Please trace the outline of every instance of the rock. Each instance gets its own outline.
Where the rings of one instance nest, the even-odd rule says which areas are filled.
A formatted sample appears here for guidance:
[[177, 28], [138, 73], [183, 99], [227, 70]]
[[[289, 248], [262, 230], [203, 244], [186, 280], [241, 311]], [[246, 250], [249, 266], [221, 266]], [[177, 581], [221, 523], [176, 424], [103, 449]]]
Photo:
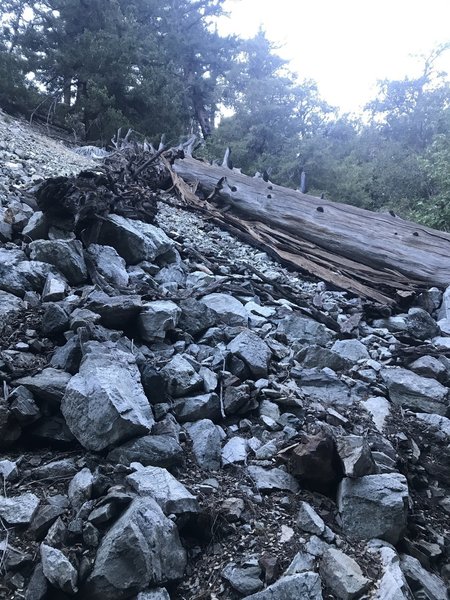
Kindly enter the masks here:
[[150, 224], [113, 214], [108, 216], [101, 229], [99, 237], [99, 243], [108, 246], [112, 246], [125, 261], [128, 264], [136, 264], [142, 261], [149, 261], [151, 262], [172, 250], [174, 245], [172, 241], [166, 235], [163, 230]]
[[22, 236], [26, 241], [33, 240], [43, 239], [47, 237], [48, 231], [49, 226], [48, 225], [47, 219], [42, 211], [36, 211], [30, 218], [28, 222], [22, 231]]
[[406, 321], [407, 325], [407, 330], [409, 334], [418, 339], [423, 341], [428, 340], [440, 334], [440, 328], [436, 322], [423, 308], [414, 307], [409, 309]]
[[40, 548], [43, 572], [48, 581], [57, 588], [70, 595], [77, 593], [77, 586], [78, 574], [74, 567], [61, 551], [42, 543]]
[[63, 346], [56, 348], [56, 349], [50, 361], [51, 366], [64, 371], [73, 375], [78, 372], [82, 357], [82, 354], [80, 340], [78, 336], [72, 336]]
[[52, 504], [45, 504], [47, 505], [40, 506], [34, 516], [30, 528], [30, 532], [33, 536], [35, 540], [42, 540], [47, 534], [50, 528], [53, 524], [66, 510], [60, 506], [50, 505]]
[[336, 406], [347, 406], [352, 403], [352, 398], [348, 387], [338, 376], [335, 372], [328, 368], [320, 369], [313, 368], [304, 370], [292, 369], [291, 374], [298, 382], [300, 389], [311, 398], [327, 405]]
[[93, 570], [81, 592], [84, 600], [125, 600], [149, 586], [154, 586], [166, 582], [170, 583], [182, 578], [186, 564], [186, 553], [180, 542], [176, 526], [165, 516], [155, 500], [149, 497], [144, 498], [136, 498], [125, 512], [104, 536], [98, 550]]
[[249, 396], [250, 394], [248, 385], [243, 385], [236, 387], [226, 387], [223, 397], [224, 410], [226, 415], [232, 415], [237, 413], [243, 410], [249, 403]]
[[326, 367], [336, 371], [340, 371], [346, 369], [351, 365], [351, 361], [345, 358], [336, 352], [318, 345], [312, 344], [301, 349], [295, 357], [302, 365], [304, 369], [315, 368], [322, 369]]
[[439, 577], [423, 568], [419, 561], [415, 558], [405, 554], [400, 555], [401, 564], [401, 568], [409, 585], [415, 593], [415, 597], [419, 597], [419, 593], [424, 594], [427, 599], [432, 600], [448, 600], [448, 589], [443, 580]]
[[142, 304], [140, 296], [134, 295], [116, 295], [112, 297], [101, 291], [93, 291], [87, 298], [85, 304], [85, 308], [100, 315], [102, 324], [106, 327], [124, 329], [132, 320], [138, 316], [142, 308]]
[[220, 419], [221, 414], [219, 396], [213, 393], [192, 396], [174, 400], [173, 408], [173, 412], [179, 422], [196, 421], [202, 419], [209, 419], [213, 421]]
[[166, 364], [161, 371], [166, 380], [168, 392], [174, 397], [184, 396], [190, 393], [201, 389], [203, 385], [203, 379], [196, 371], [190, 362], [181, 355], [176, 355], [170, 362]]
[[442, 362], [436, 358], [432, 356], [422, 356], [409, 365], [410, 369], [419, 375], [440, 380], [442, 377], [445, 381], [446, 375], [446, 369]]
[[363, 359], [369, 359], [370, 357], [369, 353], [366, 346], [358, 340], [354, 339], [348, 340], [337, 340], [332, 346], [331, 350], [337, 353], [342, 359], [355, 363]]
[[38, 398], [48, 401], [53, 404], [59, 406], [64, 395], [68, 384], [71, 379], [71, 374], [49, 367], [44, 369], [39, 373], [33, 376], [24, 377], [16, 381], [28, 389]]
[[9, 400], [11, 402], [10, 407], [11, 412], [15, 419], [22, 425], [26, 425], [32, 423], [38, 419], [39, 419], [41, 413], [37, 405], [34, 400], [33, 394], [24, 386], [19, 385], [10, 395]]
[[234, 563], [230, 563], [222, 570], [222, 577], [228, 581], [232, 588], [239, 592], [241, 594], [251, 594], [258, 591], [263, 587], [263, 583], [260, 578], [262, 571], [258, 564], [252, 565], [253, 564], [238, 566]]
[[216, 325], [219, 320], [217, 313], [203, 303], [194, 299], [189, 298], [180, 302], [179, 306], [181, 310], [181, 314], [179, 318], [178, 325], [181, 330], [188, 333], [194, 337], [203, 333], [208, 329]]
[[78, 240], [37, 240], [29, 243], [30, 255], [31, 260], [35, 260], [50, 264], [57, 268], [67, 279], [71, 285], [77, 285], [86, 281], [88, 275], [83, 253], [82, 243]]
[[376, 397], [371, 397], [366, 400], [361, 402], [361, 405], [369, 412], [376, 427], [380, 433], [383, 433], [387, 417], [389, 417], [390, 413], [390, 402], [383, 397], [380, 396]]
[[166, 402], [167, 397], [167, 386], [166, 381], [161, 371], [151, 364], [146, 363], [141, 368], [141, 378], [143, 387], [149, 401], [153, 405]]
[[130, 441], [112, 450], [108, 455], [108, 460], [116, 464], [120, 464], [128, 466], [133, 462], [139, 462], [146, 466], [151, 466], [169, 468], [181, 465], [183, 461], [183, 450], [175, 438], [169, 435], [148, 435]]
[[248, 329], [243, 331], [238, 335], [228, 344], [227, 349], [232, 353], [244, 361], [254, 378], [266, 377], [267, 376], [270, 359], [272, 354], [267, 344], [254, 333]]
[[56, 302], [63, 299], [65, 297], [67, 289], [67, 284], [62, 278], [49, 274], [46, 279], [46, 280], [42, 294], [42, 302]]
[[320, 567], [320, 574], [326, 585], [339, 599], [346, 600], [351, 600], [359, 596], [369, 584], [369, 580], [365, 578], [358, 564], [350, 557], [338, 549], [330, 548], [324, 552]]
[[88, 248], [88, 255], [93, 262], [96, 269], [106, 282], [115, 288], [122, 288], [127, 286], [129, 281], [129, 276], [126, 270], [126, 265], [125, 260], [121, 257], [119, 255], [113, 247], [95, 244], [90, 244]]
[[11, 482], [17, 480], [19, 475], [18, 467], [18, 463], [6, 459], [4, 460], [0, 460], [0, 477], [5, 481], [9, 481]]
[[138, 470], [127, 477], [127, 481], [139, 496], [150, 496], [155, 499], [158, 504], [166, 515], [175, 514], [179, 515], [187, 513], [196, 513], [200, 511], [197, 499], [174, 477], [165, 468], [153, 467], [149, 466], [145, 467], [139, 463], [132, 463], [131, 466]]
[[12, 294], [0, 290], [0, 334], [3, 332], [8, 323], [11, 323], [14, 319], [17, 316], [24, 310], [25, 306], [22, 300]]
[[315, 566], [316, 558], [312, 555], [307, 552], [301, 551], [294, 556], [292, 561], [287, 569], [284, 574], [284, 576], [293, 575], [304, 572], [313, 570]]
[[24, 252], [15, 249], [11, 251], [0, 247], [0, 290], [2, 290], [23, 298], [26, 292], [42, 292], [46, 280], [49, 273], [56, 273], [53, 267], [44, 262], [28, 260]]
[[248, 314], [241, 302], [232, 296], [220, 293], [214, 293], [204, 296], [202, 299], [202, 303], [215, 312], [223, 323], [232, 326], [242, 326], [246, 327], [248, 324]]
[[336, 445], [337, 451], [342, 463], [345, 476], [355, 478], [376, 473], [377, 471], [375, 463], [371, 453], [367, 439], [361, 436], [349, 435], [336, 437]]
[[437, 438], [445, 442], [450, 440], [450, 419], [436, 414], [420, 413], [416, 413], [416, 418], [423, 423], [430, 427], [434, 432]]
[[307, 532], [318, 536], [322, 535], [325, 529], [325, 523], [308, 502], [301, 501], [299, 506], [299, 510], [297, 514], [297, 518], [296, 522], [298, 527], [302, 530]]
[[25, 493], [17, 496], [8, 497], [0, 496], [0, 517], [6, 521], [9, 525], [25, 525], [31, 522], [40, 503], [39, 499], [34, 493]]
[[219, 470], [221, 462], [221, 438], [218, 427], [209, 419], [203, 419], [193, 423], [186, 423], [185, 426], [187, 432], [192, 441], [193, 452], [197, 463], [202, 469], [209, 470]]
[[138, 594], [136, 600], [170, 600], [170, 597], [167, 591], [163, 588], [159, 588], [151, 590], [142, 592]]
[[35, 567], [33, 571], [32, 575], [29, 581], [27, 589], [25, 593], [24, 600], [43, 600], [46, 598], [48, 590], [48, 583], [46, 578], [43, 572], [42, 566], [42, 562], [38, 562]]
[[33, 471], [33, 475], [34, 479], [47, 479], [49, 480], [71, 478], [78, 472], [74, 459], [68, 458], [66, 459], [56, 460], [34, 468]]
[[339, 486], [337, 500], [343, 530], [348, 537], [356, 539], [364, 539], [379, 538], [395, 544], [401, 539], [406, 527], [408, 504], [408, 487], [404, 476], [397, 473], [390, 474], [369, 475], [356, 479], [345, 478]]
[[70, 321], [67, 313], [62, 306], [56, 303], [48, 303], [45, 308], [42, 320], [42, 333], [47, 336], [50, 337], [60, 334], [69, 329]]
[[398, 556], [393, 547], [380, 540], [372, 540], [367, 544], [367, 548], [370, 553], [376, 555], [380, 562], [382, 571], [377, 588], [371, 597], [374, 600], [411, 600], [412, 594], [407, 584], [404, 576], [400, 567], [400, 561]]
[[321, 583], [319, 575], [313, 572], [306, 572], [298, 574], [283, 577], [275, 583], [264, 590], [246, 597], [244, 600], [291, 600], [295, 599], [308, 600], [322, 600]]
[[335, 485], [342, 477], [342, 471], [339, 458], [336, 452], [335, 445], [332, 439], [323, 433], [320, 433], [314, 436], [309, 436], [293, 449], [290, 459], [290, 472], [301, 479], [308, 486], [318, 491], [323, 491]]
[[89, 468], [85, 467], [75, 475], [69, 484], [68, 491], [68, 495], [71, 503], [74, 510], [78, 510], [82, 505], [83, 503], [91, 498], [92, 489], [94, 481], [93, 475]]
[[222, 464], [224, 467], [231, 464], [242, 463], [246, 463], [247, 455], [247, 448], [248, 444], [246, 439], [238, 436], [234, 436], [225, 445], [222, 450]]
[[107, 343], [89, 342], [85, 347], [85, 356], [81, 364], [79, 373], [71, 378], [61, 404], [62, 413], [70, 430], [80, 443], [89, 450], [100, 451], [136, 436], [148, 433], [154, 422], [151, 409], [141, 384], [139, 371], [136, 365], [135, 357]]
[[181, 311], [175, 303], [171, 301], [155, 301], [144, 304], [138, 318], [138, 324], [139, 332], [143, 340], [149, 342], [160, 341], [164, 340], [167, 331], [174, 329], [176, 327]]
[[269, 492], [279, 490], [286, 490], [294, 493], [299, 490], [299, 486], [296, 480], [288, 473], [278, 468], [268, 469], [258, 466], [252, 466], [247, 467], [247, 473], [253, 480], [258, 490], [265, 492]]
[[448, 408], [448, 389], [438, 382], [433, 379], [423, 377], [406, 369], [400, 368], [386, 368], [381, 373], [382, 377], [388, 388], [391, 401], [401, 406], [406, 406], [420, 411], [445, 415]]
[[286, 336], [287, 340], [292, 343], [296, 342], [300, 345], [316, 344], [321, 346], [326, 344], [333, 339], [334, 335], [332, 331], [327, 328], [323, 325], [309, 318], [294, 314], [284, 318], [278, 325], [277, 332]]

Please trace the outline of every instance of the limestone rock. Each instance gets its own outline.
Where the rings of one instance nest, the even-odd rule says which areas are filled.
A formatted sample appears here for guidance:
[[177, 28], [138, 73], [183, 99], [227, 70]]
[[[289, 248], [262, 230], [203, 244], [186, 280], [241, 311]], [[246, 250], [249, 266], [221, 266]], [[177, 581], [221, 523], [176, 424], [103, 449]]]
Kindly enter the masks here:
[[66, 277], [70, 284], [77, 285], [84, 282], [87, 278], [87, 269], [84, 258], [82, 245], [79, 240], [37, 240], [29, 244], [31, 259], [51, 264]]
[[221, 462], [221, 438], [218, 427], [209, 419], [203, 419], [193, 423], [186, 423], [185, 426], [188, 434], [192, 441], [194, 455], [199, 466], [206, 470], [219, 470]]
[[173, 411], [177, 419], [181, 422], [194, 421], [204, 419], [208, 419], [215, 421], [221, 417], [219, 396], [213, 392], [208, 394], [205, 394], [177, 399], [174, 402]]
[[353, 363], [355, 363], [362, 359], [369, 359], [370, 357], [369, 353], [366, 346], [360, 341], [355, 339], [349, 340], [339, 340], [334, 343], [331, 350], [337, 353], [340, 357]]
[[22, 300], [12, 294], [0, 290], [0, 334], [3, 332], [5, 327], [9, 323], [18, 315], [24, 310], [25, 306]]
[[324, 552], [320, 567], [320, 574], [326, 585], [339, 599], [346, 600], [351, 600], [359, 596], [368, 585], [369, 581], [363, 574], [358, 564], [350, 557], [338, 549], [330, 548]]
[[165, 339], [166, 332], [176, 327], [181, 311], [175, 303], [171, 301], [155, 301], [144, 304], [138, 318], [138, 326], [141, 337], [148, 342], [161, 341]]
[[298, 491], [300, 486], [295, 479], [288, 473], [278, 468], [268, 469], [258, 466], [251, 465], [247, 469], [248, 475], [252, 478], [258, 490], [268, 492], [280, 490], [286, 490], [294, 493]]
[[311, 505], [306, 502], [301, 501], [299, 506], [299, 510], [297, 514], [297, 518], [296, 522], [298, 527], [303, 531], [319, 536], [323, 534], [325, 529], [325, 524], [321, 517], [318, 515]]
[[401, 406], [406, 406], [420, 411], [445, 415], [448, 408], [448, 389], [438, 382], [433, 379], [423, 377], [406, 369], [400, 368], [389, 368], [382, 371], [382, 376], [388, 388], [391, 401]]
[[338, 454], [342, 462], [344, 473], [347, 477], [361, 477], [365, 475], [373, 474], [377, 472], [375, 463], [370, 450], [367, 439], [361, 436], [349, 435], [344, 436], [339, 436], [336, 441], [336, 446]]
[[88, 248], [88, 253], [96, 268], [100, 274], [105, 279], [107, 283], [116, 288], [119, 288], [127, 286], [129, 281], [129, 276], [126, 270], [126, 264], [123, 258], [119, 256], [116, 250], [110, 246], [106, 246], [97, 244], [91, 244]]
[[32, 392], [37, 397], [55, 404], [59, 405], [63, 397], [71, 377], [69, 373], [49, 367], [35, 375], [21, 378], [16, 382], [24, 386]]
[[179, 443], [171, 435], [148, 435], [130, 441], [114, 449], [108, 454], [108, 458], [111, 462], [128, 466], [133, 462], [139, 462], [146, 466], [152, 466], [168, 468], [181, 465], [183, 460], [183, 450]]
[[231, 295], [219, 293], [214, 293], [204, 296], [202, 299], [202, 303], [217, 314], [223, 322], [231, 326], [248, 326], [248, 314], [242, 303]]
[[20, 495], [8, 497], [0, 496], [0, 517], [6, 521], [9, 525], [22, 525], [29, 524], [32, 520], [35, 513], [40, 503], [39, 497], [32, 493], [25, 493]]
[[43, 572], [45, 576], [52, 585], [70, 595], [77, 593], [77, 582], [78, 576], [77, 572], [73, 566], [63, 553], [57, 549], [42, 543], [40, 548]]
[[271, 356], [271, 351], [265, 342], [261, 338], [248, 329], [243, 331], [238, 335], [228, 344], [227, 349], [245, 362], [251, 373], [255, 378], [266, 377]]
[[334, 336], [333, 332], [321, 324], [312, 319], [294, 314], [283, 319], [279, 324], [277, 330], [280, 333], [285, 335], [289, 342], [296, 342], [301, 345], [312, 344], [323, 345], [332, 340]]
[[322, 600], [321, 583], [320, 576], [316, 573], [308, 571], [303, 573], [283, 577], [275, 583], [264, 590], [246, 597], [244, 600], [291, 600], [295, 599], [308, 600]]
[[426, 598], [430, 600], [448, 600], [448, 589], [443, 580], [436, 575], [427, 571], [416, 558], [402, 553], [400, 556], [402, 570], [408, 583], [412, 590], [424, 592]]
[[167, 382], [167, 388], [169, 393], [174, 397], [180, 397], [201, 389], [203, 384], [203, 379], [196, 371], [190, 362], [180, 355], [176, 355], [170, 362], [166, 364], [161, 371]]

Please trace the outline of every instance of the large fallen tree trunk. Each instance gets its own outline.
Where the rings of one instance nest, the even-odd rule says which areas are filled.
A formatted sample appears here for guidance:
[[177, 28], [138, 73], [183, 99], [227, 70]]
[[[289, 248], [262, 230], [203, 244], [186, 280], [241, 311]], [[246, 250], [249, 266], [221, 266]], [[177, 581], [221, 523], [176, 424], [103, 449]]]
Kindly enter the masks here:
[[283, 262], [321, 278], [341, 288], [378, 302], [393, 304], [399, 291], [416, 291], [430, 285], [442, 287], [450, 285], [450, 235], [401, 219], [393, 214], [377, 213], [341, 203], [332, 202], [241, 174], [239, 172], [186, 157], [173, 163], [173, 181], [187, 204], [205, 212], [218, 223], [225, 224], [246, 239], [264, 248]]

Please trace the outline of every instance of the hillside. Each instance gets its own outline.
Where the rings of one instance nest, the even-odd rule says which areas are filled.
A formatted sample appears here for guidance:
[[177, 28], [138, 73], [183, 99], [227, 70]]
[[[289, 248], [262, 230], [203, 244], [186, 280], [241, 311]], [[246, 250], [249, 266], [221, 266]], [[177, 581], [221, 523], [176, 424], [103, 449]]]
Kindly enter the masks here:
[[[445, 600], [450, 582], [450, 291], [436, 288], [405, 296], [401, 310], [369, 304], [356, 296], [281, 266], [258, 248], [245, 244], [180, 202], [156, 159], [140, 169], [118, 155], [102, 163], [84, 157], [26, 124], [0, 113], [0, 401], [0, 428], [2, 491], [0, 495], [0, 597], [10, 600], [132, 600], [302, 599]], [[70, 174], [39, 188], [41, 180]], [[102, 206], [100, 218], [89, 209]]]

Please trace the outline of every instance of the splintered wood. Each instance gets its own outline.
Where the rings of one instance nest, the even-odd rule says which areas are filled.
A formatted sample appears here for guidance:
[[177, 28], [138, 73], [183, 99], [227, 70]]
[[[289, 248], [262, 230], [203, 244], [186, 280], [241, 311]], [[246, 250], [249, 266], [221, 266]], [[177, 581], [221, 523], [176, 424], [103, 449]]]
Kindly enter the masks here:
[[442, 288], [450, 284], [450, 235], [400, 218], [392, 213], [377, 213], [341, 203], [332, 202], [244, 175], [236, 171], [206, 163], [189, 157], [175, 161], [172, 167], [172, 181], [182, 202], [206, 215], [215, 223], [227, 228], [242, 239], [259, 247], [286, 265], [319, 278], [339, 288], [378, 303], [392, 305], [406, 295], [434, 285]]

